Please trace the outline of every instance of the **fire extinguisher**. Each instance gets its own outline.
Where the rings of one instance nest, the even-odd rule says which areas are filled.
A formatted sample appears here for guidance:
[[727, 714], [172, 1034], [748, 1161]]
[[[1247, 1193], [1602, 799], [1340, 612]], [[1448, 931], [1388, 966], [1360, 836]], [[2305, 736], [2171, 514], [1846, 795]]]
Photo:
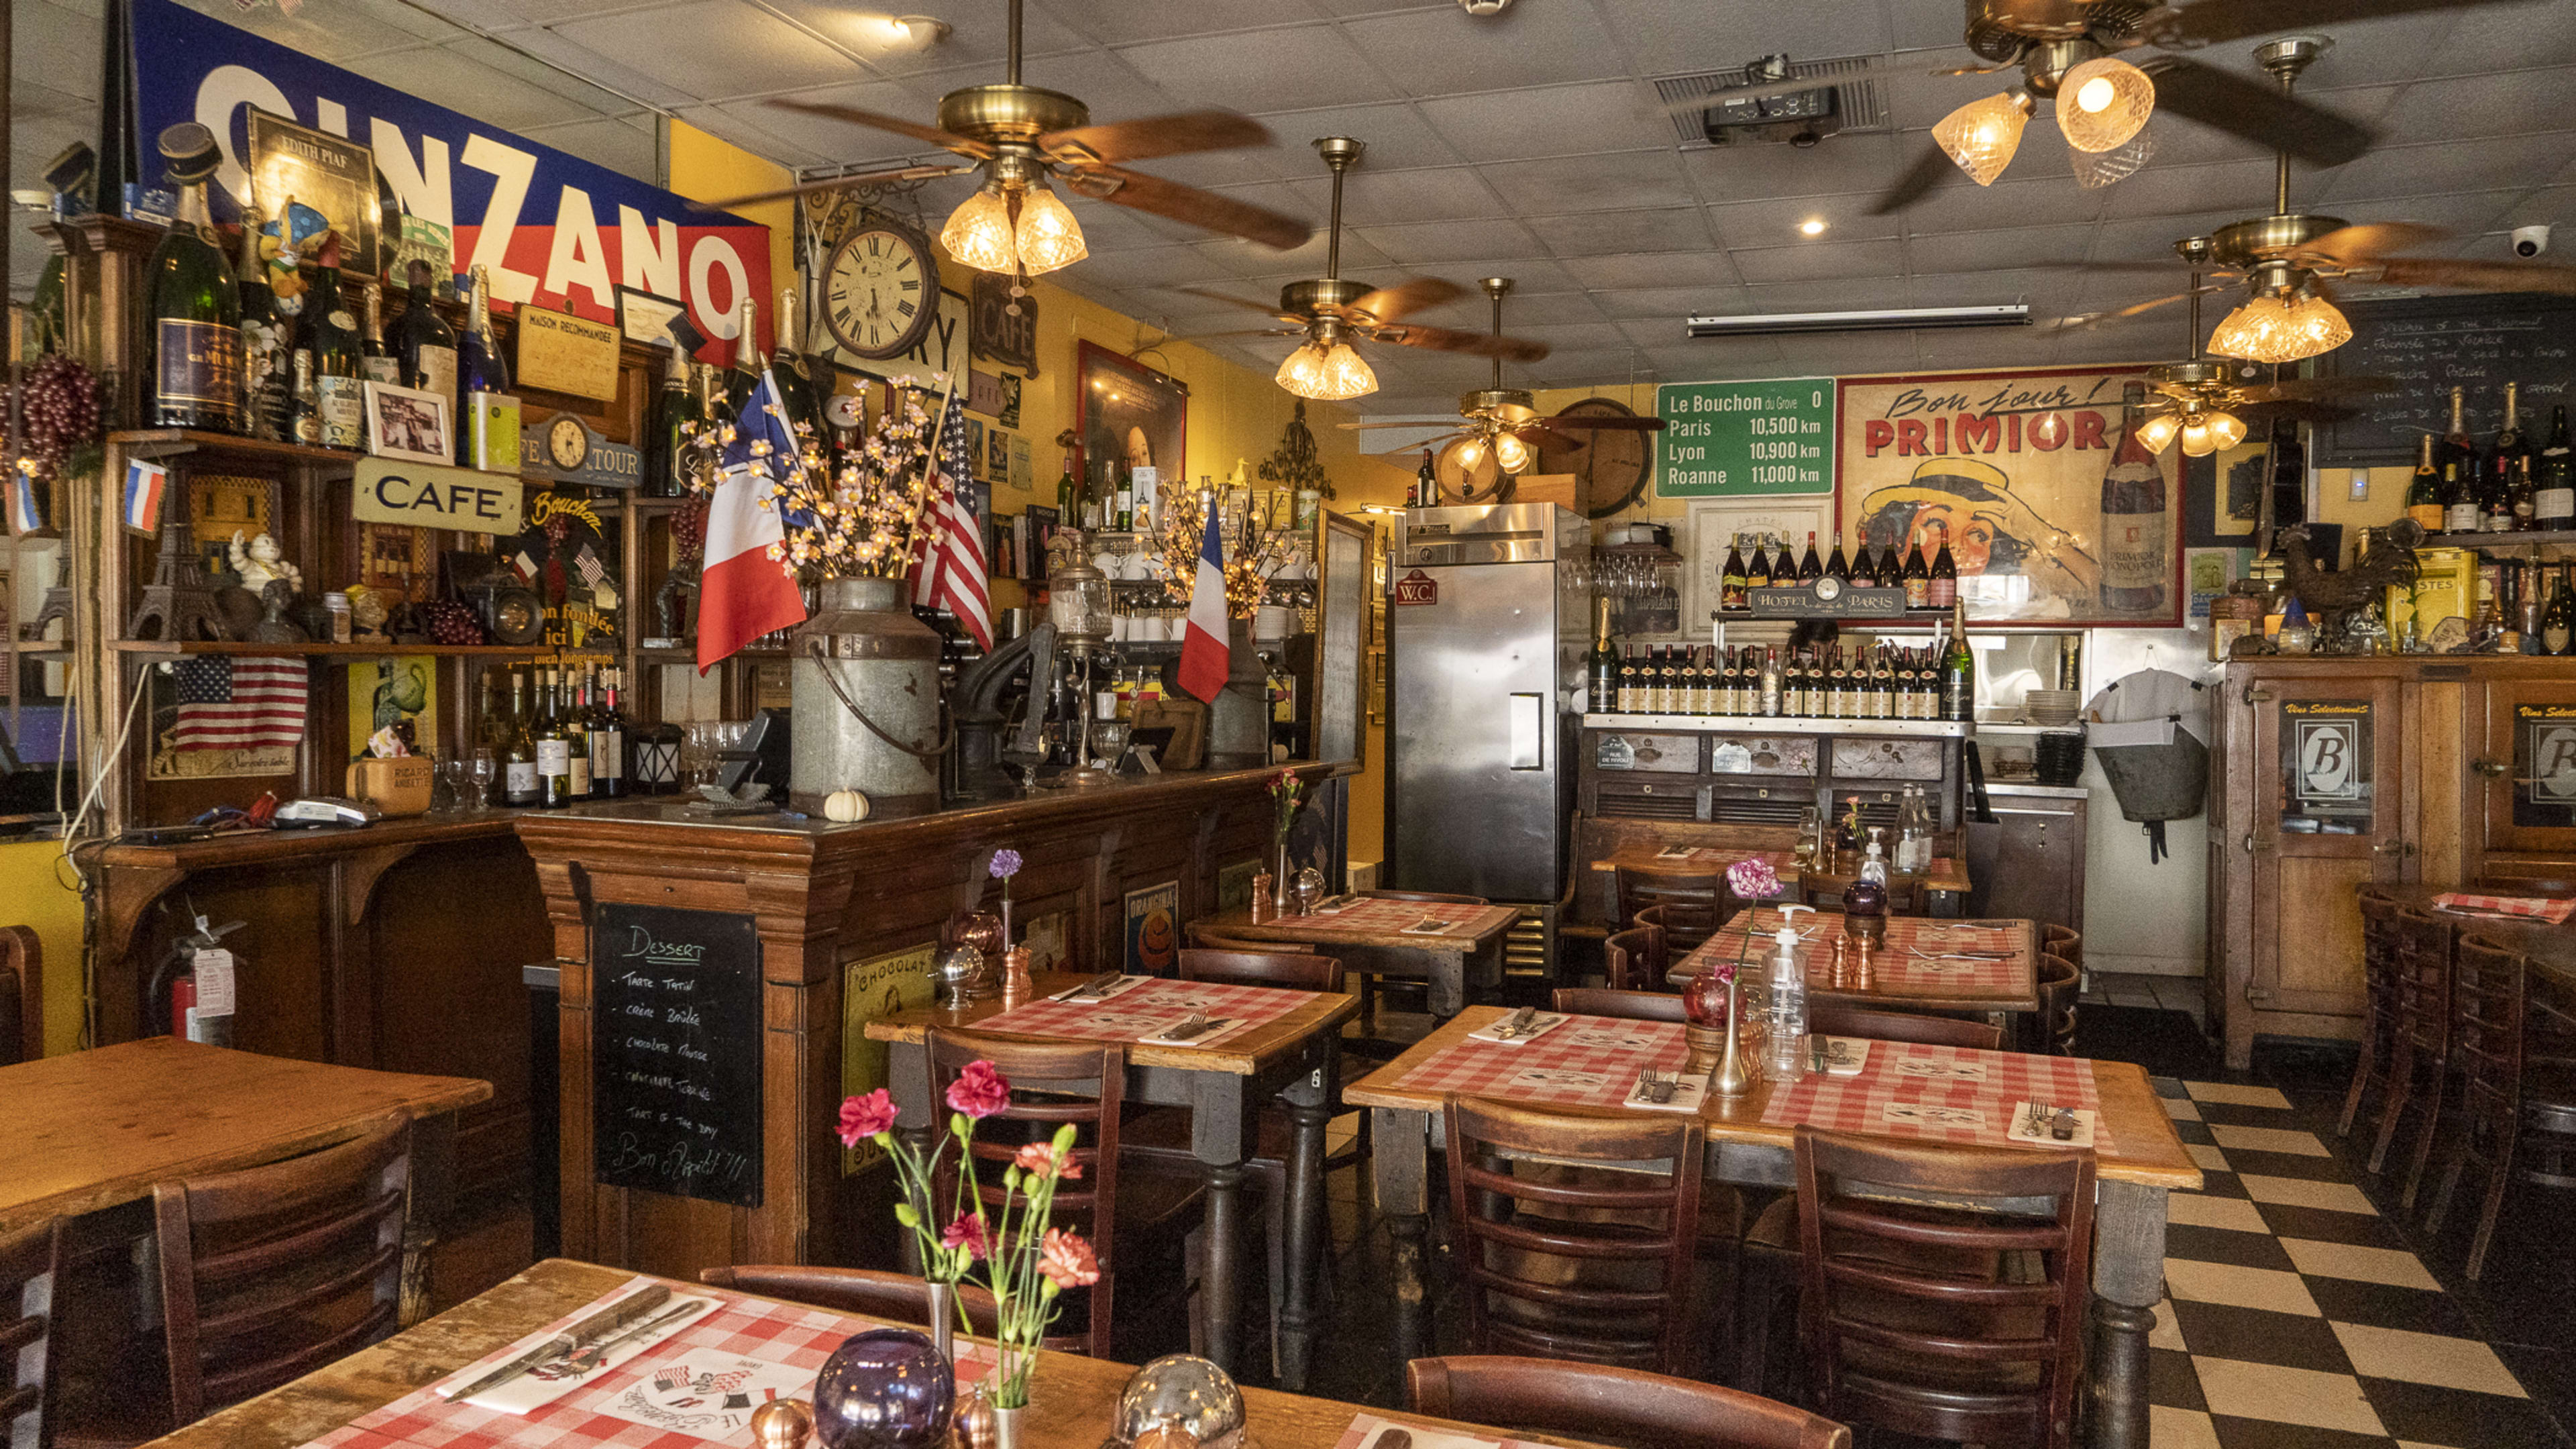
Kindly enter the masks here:
[[193, 929], [175, 940], [154, 976], [152, 998], [158, 1000], [164, 980], [168, 985], [170, 1035], [221, 1047], [231, 1045], [237, 1000], [235, 987], [237, 966], [233, 953], [219, 945], [222, 938], [247, 924], [238, 920], [215, 927], [204, 915], [192, 913]]

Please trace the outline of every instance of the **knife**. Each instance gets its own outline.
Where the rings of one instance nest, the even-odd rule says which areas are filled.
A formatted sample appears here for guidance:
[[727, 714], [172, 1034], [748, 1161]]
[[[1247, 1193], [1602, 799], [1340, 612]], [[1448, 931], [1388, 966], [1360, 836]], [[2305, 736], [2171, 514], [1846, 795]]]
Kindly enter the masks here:
[[1228, 1024], [1228, 1018], [1213, 1018], [1184, 1023], [1164, 1030], [1157, 1034], [1160, 1040], [1168, 1042], [1188, 1041], [1213, 1031]]
[[649, 1336], [706, 1306], [708, 1300], [692, 1298], [680, 1301], [668, 1311], [649, 1320], [635, 1324], [613, 1337], [582, 1351], [602, 1363], [613, 1350], [631, 1340]]
[[670, 1286], [657, 1283], [581, 1319], [515, 1359], [501, 1365], [463, 1389], [438, 1391], [451, 1402], [467, 1399], [505, 1383], [552, 1358], [576, 1352], [596, 1336], [610, 1333], [659, 1307], [670, 1298]]
[[1531, 1029], [1537, 1008], [1526, 1006], [1517, 1010], [1495, 1027], [1495, 1035], [1504, 1038], [1515, 1037]]

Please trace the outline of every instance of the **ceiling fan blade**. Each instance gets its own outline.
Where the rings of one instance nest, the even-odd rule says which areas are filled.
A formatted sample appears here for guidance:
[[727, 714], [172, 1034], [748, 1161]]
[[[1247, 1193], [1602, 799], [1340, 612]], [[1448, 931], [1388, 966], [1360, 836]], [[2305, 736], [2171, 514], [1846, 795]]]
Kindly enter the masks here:
[[2382, 258], [2373, 263], [2379, 282], [2392, 285], [2418, 285], [2509, 292], [2537, 292], [2576, 296], [2576, 266], [2425, 258]]
[[2278, 34], [2355, 21], [2440, 10], [2469, 8], [2501, 0], [2203, 0], [2199, 3], [2173, 7], [2150, 17], [2141, 28], [2158, 44], [2184, 43], [2196, 44]]
[[1375, 341], [1414, 348], [1477, 355], [1527, 363], [1542, 360], [1550, 353], [1546, 344], [1516, 338], [1418, 325], [1398, 325], [1373, 329], [1370, 334]]
[[1361, 313], [1374, 322], [1387, 323], [1412, 312], [1447, 302], [1465, 294], [1465, 290], [1444, 280], [1429, 278], [1413, 278], [1392, 287], [1376, 289], [1360, 297], [1343, 309], [1345, 313]]
[[1655, 417], [1579, 414], [1553, 416], [1540, 419], [1541, 423], [1560, 430], [1615, 430], [1648, 432], [1665, 430], [1665, 421]]
[[[1661, 109], [1670, 115], [1693, 115], [1723, 103], [1772, 99], [1899, 75], [1917, 73], [1913, 66], [1891, 59], [1874, 61], [1865, 66], [1826, 75], [1769, 80], [1663, 101]], [[1953, 73], [1934, 70], [1935, 75]]]
[[[2189, 299], [2196, 292], [2186, 291], [2110, 311], [2064, 317], [2052, 324], [2053, 330], [2080, 330], [2106, 322], [2138, 315]], [[2197, 288], [2198, 295], [2230, 289], [2218, 287]]]
[[2177, 56], [2167, 55], [2149, 58], [2139, 66], [2154, 78], [2157, 110], [2182, 116], [2322, 167], [2340, 166], [2366, 153], [2377, 138], [2370, 129], [2283, 93], [2272, 82], [2241, 76]]
[[1336, 424], [1338, 428], [1345, 430], [1436, 427], [1445, 425], [1454, 427], [1458, 420], [1453, 416], [1446, 415], [1415, 420], [1388, 420], [1364, 422], [1347, 422]]
[[1082, 195], [1159, 215], [1213, 231], [1240, 237], [1280, 250], [1291, 250], [1310, 240], [1314, 229], [1307, 223], [1273, 211], [1168, 180], [1114, 166], [1085, 166], [1068, 174], [1069, 185]]
[[1226, 110], [1206, 110], [1086, 126], [1039, 135], [1036, 143], [1053, 158], [1071, 164], [1119, 163], [1201, 152], [1273, 145], [1274, 139], [1266, 127], [1248, 117]]
[[860, 186], [932, 179], [974, 170], [972, 165], [940, 165], [932, 164], [816, 180], [777, 190], [717, 200], [689, 203], [694, 211], [722, 211], [745, 205]]
[[1272, 328], [1268, 329], [1248, 329], [1174, 335], [1165, 337], [1161, 341], [1194, 343], [1212, 340], [1241, 338], [1303, 336], [1302, 330], [1294, 328]]
[[773, 106], [898, 134], [979, 159], [987, 159], [996, 153], [987, 143], [966, 136], [884, 114], [841, 105], [776, 98], [768, 103]]
[[2272, 402], [2232, 405], [2229, 410], [2248, 423], [2284, 420], [2324, 424], [2343, 421], [2362, 415], [2361, 409], [2305, 400], [2284, 400]]
[[1956, 169], [1949, 157], [1935, 144], [1927, 139], [1915, 161], [1899, 179], [1878, 197], [1870, 209], [1870, 215], [1886, 215], [1903, 209], [1922, 199], [1949, 171]]
[[1303, 325], [1306, 319], [1278, 312], [1273, 304], [1245, 299], [1232, 295], [1196, 287], [1184, 286], [1174, 289], [1184, 293], [1209, 300], [1222, 302], [1262, 313], [1294, 325]]
[[1545, 420], [1537, 420], [1512, 431], [1512, 436], [1541, 453], [1543, 457], [1561, 456], [1583, 450], [1588, 445], [1583, 441], [1548, 427]]
[[2445, 228], [2409, 223], [2350, 225], [2325, 234], [2295, 249], [2290, 255], [2316, 255], [2347, 265], [2398, 252], [2415, 249], [2450, 236]]
[[2246, 386], [2236, 390], [2236, 396], [2249, 403], [2268, 403], [2290, 401], [2319, 401], [2336, 397], [2378, 394], [2393, 391], [2397, 385], [2392, 378], [2359, 376], [2353, 377], [2291, 378], [2268, 384]]
[[1369, 455], [1381, 460], [1400, 465], [1410, 465], [1416, 462], [1418, 453], [1425, 450], [1436, 451], [1465, 436], [1461, 433], [1425, 440], [1422, 444]]

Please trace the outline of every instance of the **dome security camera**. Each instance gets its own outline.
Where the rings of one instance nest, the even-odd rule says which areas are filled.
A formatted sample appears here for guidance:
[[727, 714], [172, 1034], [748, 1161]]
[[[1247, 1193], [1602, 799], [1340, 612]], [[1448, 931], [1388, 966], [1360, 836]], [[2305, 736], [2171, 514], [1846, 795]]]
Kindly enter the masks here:
[[1462, 8], [1470, 15], [1482, 17], [1500, 14], [1509, 6], [1512, 0], [1457, 0]]
[[2552, 228], [2546, 225], [2531, 225], [2514, 228], [2511, 233], [2512, 250], [2517, 257], [2528, 258], [2538, 256], [2548, 249]]

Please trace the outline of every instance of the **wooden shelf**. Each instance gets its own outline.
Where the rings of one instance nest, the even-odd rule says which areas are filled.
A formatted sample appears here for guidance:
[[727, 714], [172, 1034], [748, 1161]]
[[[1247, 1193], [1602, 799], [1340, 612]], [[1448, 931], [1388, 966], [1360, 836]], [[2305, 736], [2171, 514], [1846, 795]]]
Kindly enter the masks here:
[[2508, 532], [2440, 532], [2427, 534], [2424, 546], [2468, 548], [2511, 548], [2549, 546], [2576, 547], [2576, 530], [2532, 530]]
[[[121, 430], [108, 434], [108, 442], [124, 451], [127, 456], [154, 459], [204, 452], [293, 464], [312, 471], [353, 468], [370, 454], [307, 445], [269, 441], [215, 431], [180, 429]], [[525, 487], [556, 487], [563, 481], [546, 475], [522, 472], [513, 475], [480, 469], [499, 479], [513, 477]], [[681, 499], [647, 499], [639, 501], [677, 506]], [[614, 497], [594, 502], [622, 506], [622, 501]]]
[[114, 643], [118, 652], [133, 655], [172, 657], [195, 655], [277, 655], [327, 657], [388, 657], [409, 655], [551, 657], [564, 653], [602, 653], [595, 650], [569, 650], [547, 645], [493, 645], [463, 646], [424, 644], [413, 645], [375, 642], [286, 644], [245, 641], [197, 641], [119, 640]]

